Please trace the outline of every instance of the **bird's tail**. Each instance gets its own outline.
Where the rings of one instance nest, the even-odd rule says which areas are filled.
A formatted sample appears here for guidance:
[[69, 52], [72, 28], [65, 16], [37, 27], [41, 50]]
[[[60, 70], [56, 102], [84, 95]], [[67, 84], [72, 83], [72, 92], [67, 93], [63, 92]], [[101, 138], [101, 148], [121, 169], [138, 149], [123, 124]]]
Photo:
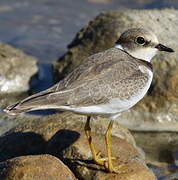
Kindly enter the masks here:
[[21, 108], [20, 105], [22, 103], [18, 102], [5, 108], [4, 111], [5, 112], [11, 115], [16, 115], [22, 113], [29, 112], [27, 111], [32, 111], [33, 109], [34, 108], [30, 107], [26, 108], [28, 107], [24, 108], [26, 107]]
[[45, 92], [38, 93], [34, 95], [30, 96], [25, 99], [7, 107], [3, 110], [7, 113], [11, 115], [15, 115], [26, 112], [35, 110], [48, 109], [54, 109], [58, 107], [59, 105], [59, 101], [61, 104], [65, 104], [64, 100], [64, 96], [60, 93], [56, 95], [56, 94], [57, 93], [53, 92], [43, 91]]

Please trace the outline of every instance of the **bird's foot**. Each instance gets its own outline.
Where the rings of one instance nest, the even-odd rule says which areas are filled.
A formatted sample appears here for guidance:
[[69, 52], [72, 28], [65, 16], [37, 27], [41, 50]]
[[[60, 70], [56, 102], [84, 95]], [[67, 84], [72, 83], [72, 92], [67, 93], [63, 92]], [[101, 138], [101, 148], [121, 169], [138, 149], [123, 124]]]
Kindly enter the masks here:
[[124, 174], [130, 172], [129, 167], [128, 169], [128, 165], [124, 164], [122, 164], [116, 167], [113, 166], [113, 164], [109, 164], [109, 162], [105, 162], [105, 163], [104, 167], [105, 165], [105, 170], [111, 173], [122, 174]]
[[[93, 157], [93, 161], [98, 165], [100, 165], [104, 167], [105, 167], [108, 160], [108, 159], [106, 156], [105, 158], [101, 157], [101, 152], [99, 152], [96, 154], [97, 155]], [[117, 159], [114, 157], [112, 157], [112, 160]]]
[[95, 156], [97, 157], [93, 158], [93, 161], [98, 165], [105, 166], [105, 159], [99, 157], [99, 156]]

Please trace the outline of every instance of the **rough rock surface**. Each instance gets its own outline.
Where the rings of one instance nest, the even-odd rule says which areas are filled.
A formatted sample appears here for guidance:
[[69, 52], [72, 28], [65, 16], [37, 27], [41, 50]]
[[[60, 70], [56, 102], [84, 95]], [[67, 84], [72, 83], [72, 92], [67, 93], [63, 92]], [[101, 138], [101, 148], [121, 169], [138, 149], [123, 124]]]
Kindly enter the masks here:
[[36, 119], [40, 117], [37, 115], [26, 114], [22, 114], [19, 116], [11, 116], [5, 113], [2, 113], [1, 111], [0, 116], [0, 136], [11, 129], [11, 128], [16, 126], [20, 124], [22, 124], [33, 119]]
[[0, 179], [3, 180], [76, 180], [75, 176], [73, 174], [67, 166], [63, 164], [60, 160], [50, 155], [37, 155], [35, 156], [23, 156], [19, 157], [0, 163]]
[[37, 71], [37, 61], [34, 57], [28, 56], [25, 54], [20, 50], [3, 43], [0, 43], [0, 89], [0, 93], [17, 93], [27, 91], [29, 88], [29, 82], [31, 78]]
[[[112, 132], [112, 147], [113, 157], [117, 158], [113, 160], [115, 165], [123, 164], [127, 166], [127, 171], [123, 174], [111, 174], [107, 173], [100, 167], [94, 164], [91, 160], [91, 156], [84, 131], [84, 124], [86, 120], [86, 117], [69, 113], [61, 113], [33, 120], [32, 120], [22, 124], [11, 130], [0, 138], [0, 161], [4, 161], [13, 157], [32, 154], [50, 154], [59, 158], [66, 164], [67, 164], [76, 176], [77, 178], [90, 180], [91, 179], [95, 179], [99, 180], [104, 179], [121, 179], [136, 180], [153, 180], [155, 177], [145, 164], [143, 152], [137, 147], [133, 138], [129, 131], [115, 122]], [[101, 157], [106, 157], [104, 138], [104, 134], [109, 122], [102, 118], [97, 118], [92, 120], [91, 124], [93, 139], [97, 150], [101, 152]]]
[[153, 170], [154, 174], [161, 179], [172, 180], [178, 179], [178, 172], [177, 174], [178, 165], [177, 161], [178, 159], [178, 155], [177, 151], [178, 147], [178, 133], [176, 132], [132, 132], [132, 136], [133, 135], [138, 146], [142, 148], [144, 151], [146, 155], [146, 159], [145, 160], [150, 168]]
[[[176, 151], [177, 153], [178, 145], [178, 133], [176, 132], [146, 132], [148, 133], [142, 132], [132, 132], [133, 135], [138, 146], [142, 148], [144, 151], [146, 155], [146, 161], [158, 162], [173, 163], [174, 160], [173, 155]], [[148, 142], [150, 143], [145, 143]]]
[[161, 43], [171, 47], [176, 51], [171, 54], [163, 52], [158, 54], [153, 60], [154, 68], [154, 79], [148, 94], [132, 111], [124, 113], [119, 118], [120, 123], [132, 129], [139, 130], [156, 130], [160, 131], [164, 130], [173, 131], [178, 131], [178, 100], [177, 102], [178, 94], [178, 77], [177, 73], [178, 69], [178, 53], [177, 38], [176, 40], [178, 29], [178, 11], [173, 9], [165, 9], [161, 10], [134, 10], [112, 11], [102, 13], [88, 24], [88, 26], [79, 31], [73, 41], [69, 44], [67, 53], [53, 64], [54, 71], [58, 80], [63, 78], [68, 73], [72, 71], [77, 66], [88, 56], [98, 52], [109, 48], [113, 46], [115, 42], [123, 31], [129, 28], [138, 27], [142, 27], [150, 29], [157, 35]]

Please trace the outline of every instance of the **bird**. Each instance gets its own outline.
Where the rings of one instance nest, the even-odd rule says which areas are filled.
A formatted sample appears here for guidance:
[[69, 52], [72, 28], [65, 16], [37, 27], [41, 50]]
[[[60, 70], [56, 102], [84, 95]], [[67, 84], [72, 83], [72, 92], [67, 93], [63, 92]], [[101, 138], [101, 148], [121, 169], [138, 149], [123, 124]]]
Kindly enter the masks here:
[[[113, 166], [113, 159], [111, 149], [111, 132], [114, 121], [118, 120], [118, 116], [123, 112], [128, 110], [140, 101], [147, 92], [151, 84], [153, 77], [153, 69], [151, 61], [158, 51], [174, 52], [174, 50], [159, 43], [157, 36], [150, 30], [142, 28], [131, 28], [133, 29], [128, 29], [121, 34], [114, 46], [108, 49], [90, 56], [83, 60], [81, 64], [77, 67], [62, 80], [48, 89], [28, 97], [4, 109], [5, 112], [9, 114], [14, 115], [31, 111], [45, 109], [58, 109], [64, 111], [68, 111], [87, 116], [84, 128], [91, 152], [93, 162], [103, 167], [104, 167], [107, 172], [114, 173], [121, 173], [122, 166], [118, 168]], [[101, 159], [96, 150], [92, 138], [90, 123], [91, 116], [102, 116], [109, 120], [109, 124], [105, 134], [105, 139], [107, 154], [107, 158]]]

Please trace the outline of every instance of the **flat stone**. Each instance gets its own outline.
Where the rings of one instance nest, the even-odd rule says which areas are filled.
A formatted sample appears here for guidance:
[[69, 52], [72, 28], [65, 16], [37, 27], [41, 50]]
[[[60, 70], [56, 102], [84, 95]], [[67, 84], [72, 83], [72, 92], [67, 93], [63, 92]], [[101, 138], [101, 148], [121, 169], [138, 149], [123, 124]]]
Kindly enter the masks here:
[[[104, 168], [94, 164], [91, 160], [91, 155], [84, 131], [84, 125], [86, 121], [86, 117], [84, 116], [66, 112], [32, 120], [17, 126], [18, 127], [12, 129], [1, 137], [0, 140], [0, 161], [4, 161], [13, 157], [31, 154], [50, 154], [59, 158], [70, 168], [77, 178], [82, 179], [115, 179], [128, 177], [128, 180], [132, 179], [133, 180], [147, 178], [149, 180], [155, 179], [155, 177], [146, 165], [144, 161], [144, 153], [137, 147], [133, 138], [129, 131], [115, 122], [112, 132], [111, 146], [114, 159], [113, 161], [115, 166], [122, 165], [120, 164], [126, 165], [127, 172], [120, 174], [112, 174], [105, 172]], [[98, 117], [93, 119], [91, 122], [93, 141], [98, 152], [100, 151], [101, 157], [107, 157], [105, 148], [104, 135], [108, 125], [107, 119]]]
[[4, 162], [0, 163], [0, 179], [3, 180], [53, 180], [76, 180], [75, 176], [73, 174], [67, 166], [65, 165], [58, 159], [53, 156], [49, 155], [33, 155], [29, 156], [23, 156], [8, 160]]
[[61, 79], [65, 76], [81, 63], [85, 58], [93, 54], [107, 49], [113, 46], [116, 41], [122, 32], [129, 28], [143, 27], [152, 30], [157, 35], [160, 42], [174, 49], [175, 53], [170, 54], [170, 53], [161, 52], [153, 59], [154, 77], [153, 82], [147, 95], [133, 109], [122, 114], [118, 119], [121, 124], [131, 129], [146, 131], [152, 130], [153, 131], [178, 131], [178, 113], [177, 109], [178, 105], [178, 77], [177, 73], [178, 69], [178, 52], [177, 39], [176, 39], [178, 31], [178, 10], [170, 9], [164, 9], [162, 10], [129, 10], [111, 11], [102, 13], [94, 19], [89, 22], [88, 26], [84, 27], [76, 36], [72, 42], [68, 46], [68, 51], [53, 64], [56, 79]]

